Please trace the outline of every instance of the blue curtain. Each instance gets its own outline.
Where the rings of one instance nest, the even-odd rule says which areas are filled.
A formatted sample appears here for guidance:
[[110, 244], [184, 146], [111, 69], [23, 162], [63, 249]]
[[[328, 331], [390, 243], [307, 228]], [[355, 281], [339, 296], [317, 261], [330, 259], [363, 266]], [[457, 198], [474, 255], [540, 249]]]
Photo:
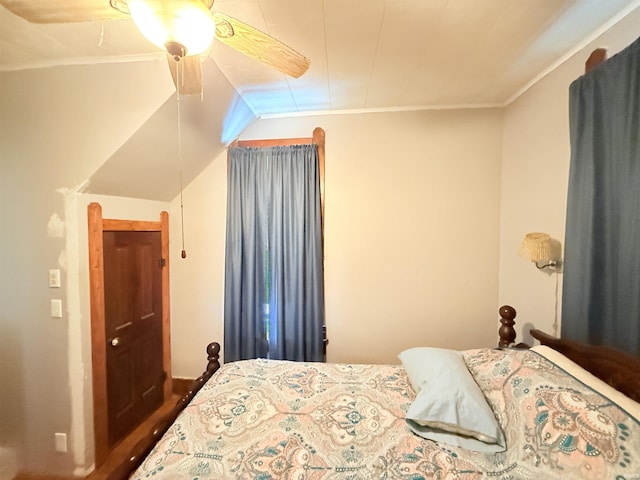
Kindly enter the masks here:
[[324, 301], [321, 210], [318, 154], [316, 145], [297, 145], [282, 147], [258, 148], [233, 148], [229, 150], [225, 282], [224, 335], [226, 362], [257, 357], [301, 361], [320, 361], [324, 360], [323, 343]]
[[590, 343], [613, 346], [634, 354], [640, 354], [640, 38], [624, 50], [572, 83], [570, 90], [570, 130], [571, 152], [566, 229], [562, 319], [562, 337]]

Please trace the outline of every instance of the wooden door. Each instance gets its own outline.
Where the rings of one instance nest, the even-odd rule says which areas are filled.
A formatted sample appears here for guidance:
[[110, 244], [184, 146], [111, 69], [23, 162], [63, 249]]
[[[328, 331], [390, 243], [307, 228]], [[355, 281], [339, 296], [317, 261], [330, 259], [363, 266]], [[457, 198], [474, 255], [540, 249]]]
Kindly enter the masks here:
[[103, 231], [106, 357], [109, 444], [113, 445], [127, 434], [162, 404], [165, 373], [163, 369], [162, 277], [161, 232]]

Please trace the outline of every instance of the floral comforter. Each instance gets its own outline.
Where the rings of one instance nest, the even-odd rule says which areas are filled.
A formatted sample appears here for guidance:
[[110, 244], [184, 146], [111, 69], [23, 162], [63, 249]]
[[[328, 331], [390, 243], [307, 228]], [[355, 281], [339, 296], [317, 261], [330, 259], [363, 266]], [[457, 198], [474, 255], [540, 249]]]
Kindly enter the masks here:
[[640, 479], [640, 422], [533, 351], [480, 349], [467, 351], [464, 355], [470, 370], [483, 390], [505, 433], [508, 448], [505, 452], [488, 454], [435, 443], [413, 434], [405, 423], [405, 413], [415, 396], [402, 366], [301, 363], [267, 360], [242, 361], [224, 365], [193, 399], [134, 475], [135, 479], [350, 479], [545, 479], [598, 479], [625, 480]]

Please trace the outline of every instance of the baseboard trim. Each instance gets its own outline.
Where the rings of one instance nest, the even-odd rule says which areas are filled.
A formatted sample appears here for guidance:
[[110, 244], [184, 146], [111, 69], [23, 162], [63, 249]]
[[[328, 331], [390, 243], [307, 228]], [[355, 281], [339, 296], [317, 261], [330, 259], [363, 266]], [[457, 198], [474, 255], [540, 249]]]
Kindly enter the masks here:
[[83, 477], [61, 476], [42, 474], [33, 473], [25, 471], [19, 471], [13, 478], [13, 480], [77, 480]]

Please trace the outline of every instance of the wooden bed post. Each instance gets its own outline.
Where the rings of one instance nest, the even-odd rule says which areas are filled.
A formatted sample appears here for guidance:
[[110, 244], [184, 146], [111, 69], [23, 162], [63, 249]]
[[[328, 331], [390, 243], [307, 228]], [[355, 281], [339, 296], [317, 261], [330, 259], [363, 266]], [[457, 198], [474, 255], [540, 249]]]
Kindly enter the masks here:
[[499, 336], [499, 348], [503, 348], [511, 346], [514, 342], [516, 337], [516, 332], [514, 328], [515, 322], [516, 312], [514, 308], [505, 304], [499, 308], [500, 321], [501, 325], [498, 332]]
[[585, 63], [585, 74], [591, 70], [602, 63], [607, 60], [607, 50], [604, 48], [596, 48], [590, 55]]

